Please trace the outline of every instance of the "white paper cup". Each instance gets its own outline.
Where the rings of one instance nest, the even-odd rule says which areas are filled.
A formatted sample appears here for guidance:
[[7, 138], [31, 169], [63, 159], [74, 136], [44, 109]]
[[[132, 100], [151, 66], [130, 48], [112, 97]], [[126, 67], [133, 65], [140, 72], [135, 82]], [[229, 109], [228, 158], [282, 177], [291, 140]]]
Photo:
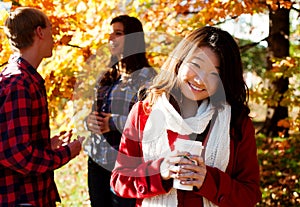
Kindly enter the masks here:
[[[175, 150], [182, 151], [186, 151], [190, 153], [192, 155], [196, 155], [201, 156], [202, 149], [205, 148], [202, 146], [202, 142], [190, 140], [182, 139], [177, 139], [174, 144]], [[184, 185], [180, 183], [180, 180], [176, 179], [174, 179], [173, 182], [173, 187], [177, 189], [191, 191], [193, 190], [193, 185]]]

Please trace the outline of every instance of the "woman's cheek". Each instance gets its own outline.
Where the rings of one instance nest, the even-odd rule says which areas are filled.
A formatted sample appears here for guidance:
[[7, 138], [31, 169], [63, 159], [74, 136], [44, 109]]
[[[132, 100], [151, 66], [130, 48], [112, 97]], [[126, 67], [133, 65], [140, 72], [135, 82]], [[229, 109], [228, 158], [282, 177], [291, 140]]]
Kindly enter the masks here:
[[211, 79], [210, 81], [209, 79], [207, 83], [209, 95], [211, 96], [216, 93], [217, 90], [219, 86], [219, 81], [215, 79]]

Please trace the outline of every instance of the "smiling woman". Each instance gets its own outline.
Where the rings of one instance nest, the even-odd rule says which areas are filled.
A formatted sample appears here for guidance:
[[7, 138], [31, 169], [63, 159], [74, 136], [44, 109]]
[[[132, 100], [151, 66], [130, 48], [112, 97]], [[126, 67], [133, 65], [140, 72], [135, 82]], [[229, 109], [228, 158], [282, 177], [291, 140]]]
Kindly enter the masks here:
[[216, 54], [208, 47], [203, 47], [201, 48], [197, 48], [191, 53], [195, 55], [188, 55], [188, 56], [179, 69], [178, 74], [178, 79], [181, 90], [184, 96], [191, 100], [197, 101], [198, 100], [202, 100], [211, 96], [215, 93], [218, 87], [219, 82], [218, 71], [217, 69], [219, 64], [219, 60]]
[[[252, 207], [261, 199], [259, 183], [259, 168], [256, 151], [255, 131], [249, 115], [249, 109], [246, 98], [248, 94], [248, 90], [243, 79], [243, 73], [239, 48], [230, 34], [215, 27], [204, 27], [195, 30], [182, 40], [163, 65], [161, 71], [155, 78], [148, 91], [148, 95], [146, 99], [135, 104], [130, 112], [123, 132], [117, 161], [111, 177], [111, 185], [118, 195], [131, 198], [137, 198], [137, 207], [177, 207], [239, 206]], [[174, 143], [181, 139], [189, 140], [204, 146], [203, 153], [192, 154], [192, 149], [187, 147], [181, 151], [175, 150]], [[181, 185], [193, 186], [192, 191], [178, 190], [173, 185], [173, 179], [180, 180]]]
[[120, 60], [122, 53], [123, 55], [124, 43], [124, 38], [125, 40], [124, 34], [125, 36], [124, 30], [124, 26], [123, 24], [119, 22], [116, 22], [112, 24], [111, 31], [109, 39], [110, 49], [111, 54], [117, 56]]
[[137, 95], [140, 87], [147, 87], [156, 73], [154, 69], [150, 66], [146, 57], [144, 34], [142, 24], [137, 18], [126, 15], [121, 15], [112, 19], [111, 24], [111, 32], [109, 38], [109, 47], [111, 54], [110, 68], [101, 75], [95, 87], [95, 100], [91, 112], [86, 119], [86, 125], [91, 134], [85, 148], [89, 156], [88, 163], [88, 181], [89, 193], [92, 206], [121, 207], [130, 207], [135, 205], [135, 200], [131, 199], [121, 198], [112, 191], [109, 184], [112, 169], [114, 165], [120, 141], [122, 131], [124, 127], [127, 116], [132, 106], [137, 100]]

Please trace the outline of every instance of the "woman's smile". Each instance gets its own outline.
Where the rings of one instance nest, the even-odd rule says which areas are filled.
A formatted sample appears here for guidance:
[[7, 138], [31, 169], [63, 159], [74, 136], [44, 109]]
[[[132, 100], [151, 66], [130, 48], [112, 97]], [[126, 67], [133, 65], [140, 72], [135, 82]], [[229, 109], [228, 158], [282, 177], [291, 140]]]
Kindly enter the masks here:
[[203, 47], [195, 50], [193, 55], [183, 64], [181, 66], [178, 73], [178, 78], [181, 84], [181, 90], [185, 97], [189, 99], [198, 101], [207, 98], [215, 93], [217, 89], [219, 81], [218, 75], [218, 71], [216, 67], [219, 63], [217, 55], [208, 47]]
[[112, 49], [117, 48], [119, 45], [120, 44], [116, 41], [111, 40], [110, 42], [109, 40], [109, 44]]
[[190, 82], [188, 82], [188, 84], [192, 90], [199, 92], [201, 92], [205, 90], [205, 88], [200, 88], [202, 87], [197, 86], [194, 84]]

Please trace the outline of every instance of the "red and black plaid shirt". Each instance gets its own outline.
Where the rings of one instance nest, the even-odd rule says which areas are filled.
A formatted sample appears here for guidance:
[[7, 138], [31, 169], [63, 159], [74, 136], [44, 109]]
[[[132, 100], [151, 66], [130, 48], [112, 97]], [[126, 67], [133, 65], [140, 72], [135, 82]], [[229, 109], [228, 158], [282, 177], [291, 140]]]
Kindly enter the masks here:
[[66, 146], [56, 150], [51, 150], [50, 138], [49, 117], [47, 103], [46, 92], [43, 79], [37, 71], [27, 62], [19, 57], [12, 60], [8, 65], [0, 74], [0, 207], [14, 207], [21, 203], [29, 203], [35, 206], [51, 207], [55, 206], [55, 202], [60, 200], [56, 186], [54, 182], [54, 170], [62, 166], [70, 160], [70, 149]]

